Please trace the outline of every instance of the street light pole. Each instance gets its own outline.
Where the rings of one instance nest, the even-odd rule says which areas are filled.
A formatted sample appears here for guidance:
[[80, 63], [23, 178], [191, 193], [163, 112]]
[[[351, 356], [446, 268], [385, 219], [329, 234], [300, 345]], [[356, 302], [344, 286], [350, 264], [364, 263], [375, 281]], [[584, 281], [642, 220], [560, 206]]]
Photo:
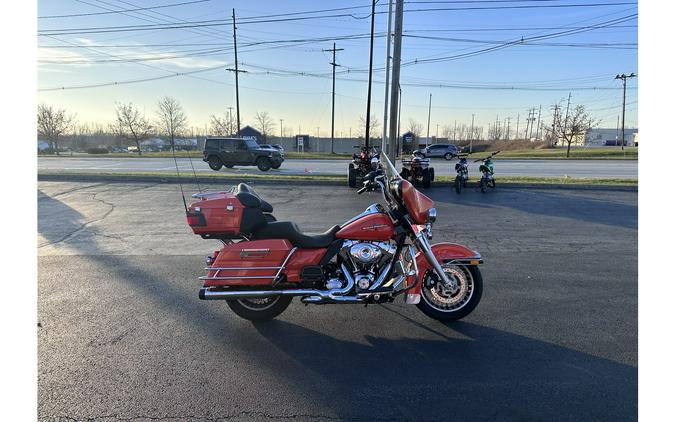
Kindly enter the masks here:
[[472, 146], [474, 134], [474, 122], [475, 114], [472, 114], [471, 132], [470, 135], [470, 151], [468, 152], [472, 153]]
[[430, 93], [429, 105], [428, 116], [427, 134], [426, 141], [426, 147], [430, 146], [429, 145], [429, 140], [430, 132], [429, 134], [430, 126], [430, 120], [431, 110], [432, 94]]
[[631, 73], [630, 75], [623, 74], [615, 76], [615, 79], [620, 79], [623, 83], [623, 94], [622, 117], [622, 136], [621, 149], [624, 150], [625, 140], [625, 117], [626, 83], [626, 79], [636, 77], [635, 73]]

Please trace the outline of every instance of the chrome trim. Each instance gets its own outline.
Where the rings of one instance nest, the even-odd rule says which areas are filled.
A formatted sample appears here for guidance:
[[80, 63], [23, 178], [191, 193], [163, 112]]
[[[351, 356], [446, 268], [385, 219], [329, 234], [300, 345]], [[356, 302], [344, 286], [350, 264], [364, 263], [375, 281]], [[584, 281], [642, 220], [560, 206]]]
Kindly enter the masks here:
[[269, 270], [282, 268], [284, 267], [205, 267], [204, 270], [213, 270], [217, 271], [226, 270], [247, 270], [245, 271], [252, 270]]
[[280, 267], [279, 268], [274, 278], [275, 282], [273, 284], [274, 286], [278, 282], [278, 278], [283, 270], [284, 270], [286, 265], [290, 258], [295, 252], [298, 248], [297, 247], [293, 247], [289, 252], [287, 256]]
[[256, 256], [264, 257], [267, 256], [270, 252], [270, 251], [269, 247], [264, 249], [242, 249], [240, 252], [240, 257], [243, 258], [249, 257], [254, 254], [261, 254]]
[[[240, 298], [259, 298], [275, 296], [303, 296], [318, 297], [322, 300], [335, 301], [339, 301], [342, 296], [350, 291], [354, 286], [354, 280], [349, 273], [345, 265], [342, 263], [341, 268], [347, 281], [347, 285], [343, 288], [328, 290], [306, 289], [273, 290], [245, 291], [220, 291], [205, 287], [200, 290], [199, 299], [208, 300], [231, 299]], [[272, 278], [270, 277], [251, 277], [254, 278]], [[244, 278], [242, 277], [234, 277], [237, 278]]]
[[459, 287], [455, 281], [448, 278], [438, 261], [433, 254], [433, 252], [426, 236], [421, 232], [419, 232], [416, 237], [417, 241], [418, 242], [423, 253], [427, 259], [432, 265], [437, 274], [441, 279], [443, 283], [447, 285], [453, 293], [457, 291]]
[[366, 210], [359, 214], [355, 216], [351, 219], [342, 224], [341, 227], [343, 227], [365, 216], [372, 214], [380, 213], [384, 211], [379, 208], [382, 205], [375, 203], [375, 204], [371, 204]]
[[215, 276], [211, 277], [206, 276], [202, 276], [198, 278], [200, 279], [198, 280], [223, 280], [244, 279], [273, 279], [276, 277], [272, 276], [227, 276], [219, 277]]
[[377, 288], [381, 285], [384, 280], [384, 279], [388, 274], [392, 266], [392, 262], [390, 261], [381, 273], [380, 275], [368, 290], [373, 290]]

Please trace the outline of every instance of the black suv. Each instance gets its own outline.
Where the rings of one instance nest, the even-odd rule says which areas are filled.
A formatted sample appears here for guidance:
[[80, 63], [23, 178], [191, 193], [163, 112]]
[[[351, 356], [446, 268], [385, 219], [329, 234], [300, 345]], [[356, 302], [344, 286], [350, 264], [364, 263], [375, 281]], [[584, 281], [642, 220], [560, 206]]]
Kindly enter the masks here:
[[228, 168], [232, 168], [236, 165], [256, 165], [260, 171], [267, 171], [271, 168], [278, 169], [284, 160], [283, 156], [279, 151], [260, 148], [257, 142], [249, 139], [233, 138], [207, 138], [205, 144], [203, 161], [207, 162], [212, 170], [219, 171], [223, 165]]

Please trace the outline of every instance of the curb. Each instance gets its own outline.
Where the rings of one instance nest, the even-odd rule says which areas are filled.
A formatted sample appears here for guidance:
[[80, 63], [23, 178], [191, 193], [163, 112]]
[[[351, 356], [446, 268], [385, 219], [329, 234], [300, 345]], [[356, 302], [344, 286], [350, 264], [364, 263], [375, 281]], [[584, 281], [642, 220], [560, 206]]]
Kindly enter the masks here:
[[[347, 186], [343, 181], [312, 179], [289, 179], [255, 178], [248, 179], [245, 174], [240, 177], [204, 177], [170, 176], [159, 176], [155, 175], [147, 176], [136, 175], [88, 174], [80, 174], [38, 173], [37, 181], [62, 181], [85, 182], [113, 182], [136, 183], [152, 183], [213, 184], [246, 183], [254, 185], [308, 185], [306, 184], [329, 186]], [[638, 185], [609, 185], [546, 183], [514, 183], [501, 183], [498, 188], [539, 189], [555, 189], [601, 191], [619, 191], [638, 192]]]

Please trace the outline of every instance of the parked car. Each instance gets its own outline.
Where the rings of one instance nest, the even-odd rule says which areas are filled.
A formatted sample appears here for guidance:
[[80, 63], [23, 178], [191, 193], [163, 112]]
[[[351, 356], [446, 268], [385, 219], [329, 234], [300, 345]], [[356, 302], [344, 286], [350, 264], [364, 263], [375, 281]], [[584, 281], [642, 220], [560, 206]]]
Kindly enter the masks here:
[[282, 157], [284, 156], [284, 151], [282, 147], [280, 145], [276, 144], [261, 144], [258, 146], [262, 149], [266, 150], [277, 151], [281, 153]]
[[425, 148], [420, 149], [413, 152], [413, 154], [419, 155], [423, 158], [442, 157], [448, 160], [450, 160], [459, 153], [458, 149], [455, 145], [447, 144], [432, 144]]
[[271, 168], [278, 169], [284, 160], [283, 155], [278, 151], [274, 149], [268, 149], [262, 148], [255, 140], [236, 138], [219, 138], [211, 137], [206, 139], [203, 155], [203, 161], [207, 162], [212, 170], [217, 171], [223, 167], [232, 168], [236, 165], [243, 166], [257, 166], [260, 171], [267, 171]]

